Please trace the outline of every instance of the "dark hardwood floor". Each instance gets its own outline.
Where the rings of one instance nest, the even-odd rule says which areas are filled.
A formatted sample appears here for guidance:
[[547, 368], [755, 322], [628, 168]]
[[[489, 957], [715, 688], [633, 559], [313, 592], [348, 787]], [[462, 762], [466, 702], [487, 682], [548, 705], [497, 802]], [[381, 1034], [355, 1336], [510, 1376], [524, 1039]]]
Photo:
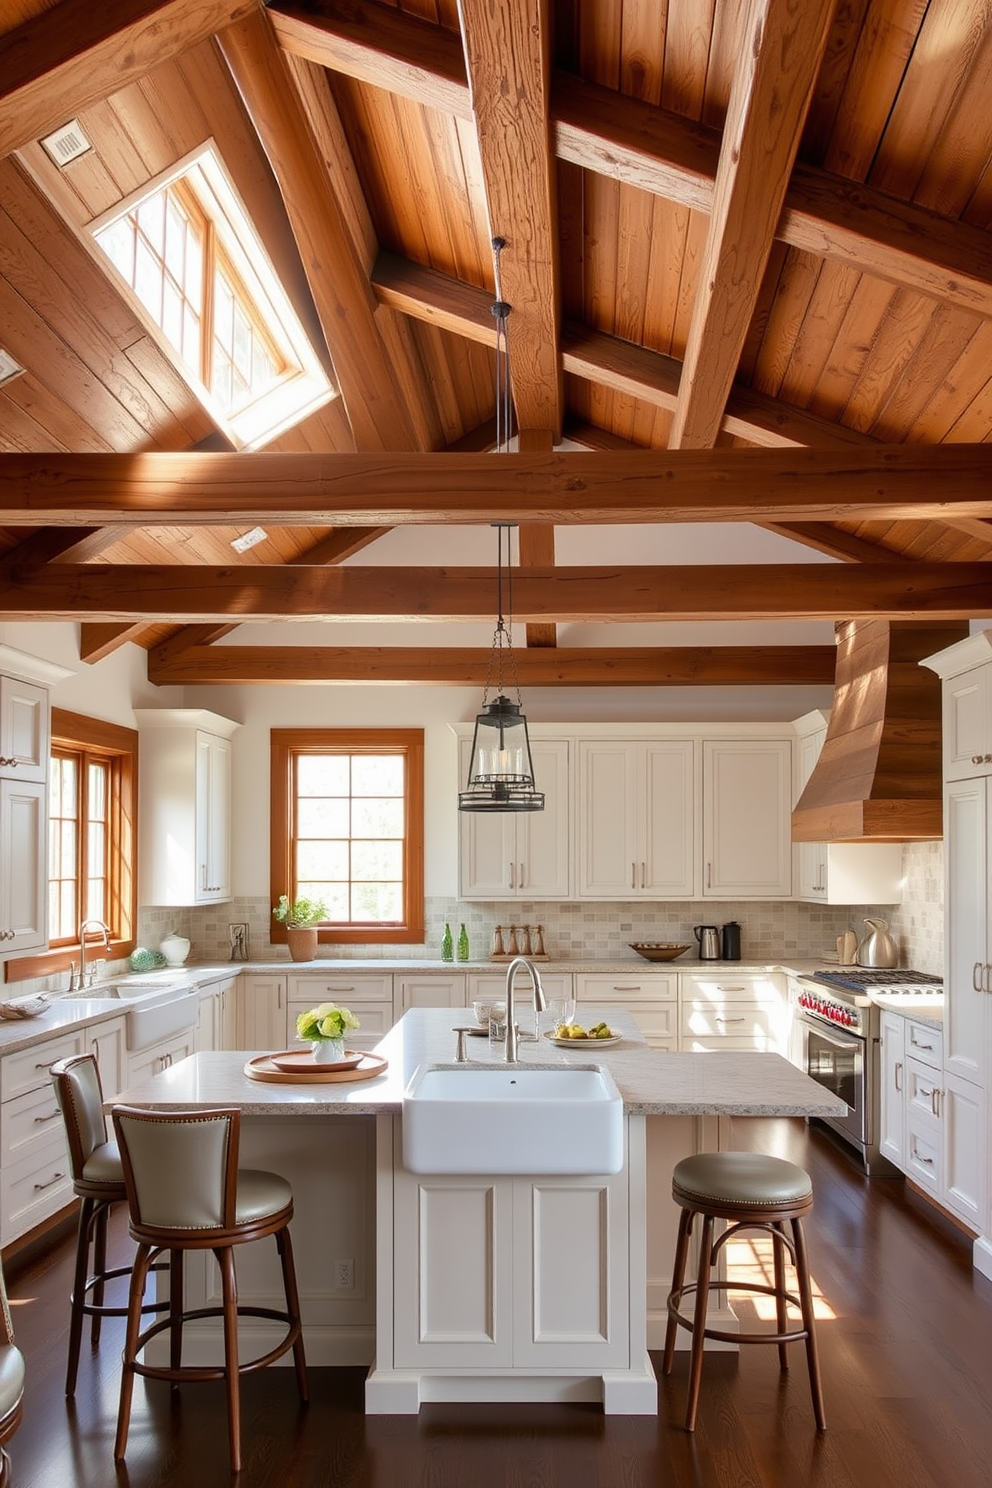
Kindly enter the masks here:
[[[292, 1369], [268, 1369], [243, 1380], [244, 1462], [238, 1488], [641, 1488], [661, 1484], [684, 1488], [988, 1488], [992, 1481], [992, 1283], [972, 1271], [968, 1241], [896, 1180], [866, 1180], [843, 1152], [799, 1123], [753, 1121], [735, 1126], [735, 1141], [801, 1161], [813, 1175], [816, 1204], [808, 1226], [812, 1267], [825, 1314], [818, 1325], [828, 1423], [824, 1435], [813, 1427], [804, 1359], [797, 1345], [790, 1374], [781, 1377], [772, 1347], [707, 1357], [697, 1432], [690, 1438], [681, 1428], [687, 1359], [682, 1355], [670, 1380], [661, 1380], [659, 1417], [605, 1417], [593, 1406], [425, 1406], [417, 1418], [363, 1416], [362, 1369], [311, 1370], [311, 1406], [299, 1408]], [[173, 1397], [166, 1385], [137, 1385], [127, 1464], [115, 1470], [112, 1454], [119, 1374], [120, 1325], [111, 1322], [96, 1355], [85, 1344], [75, 1402], [67, 1406], [63, 1386], [72, 1242], [68, 1239], [32, 1261], [7, 1265], [17, 1336], [29, 1365], [23, 1426], [10, 1444], [14, 1488], [190, 1488], [229, 1482], [224, 1408], [220, 1385], [190, 1385]]]

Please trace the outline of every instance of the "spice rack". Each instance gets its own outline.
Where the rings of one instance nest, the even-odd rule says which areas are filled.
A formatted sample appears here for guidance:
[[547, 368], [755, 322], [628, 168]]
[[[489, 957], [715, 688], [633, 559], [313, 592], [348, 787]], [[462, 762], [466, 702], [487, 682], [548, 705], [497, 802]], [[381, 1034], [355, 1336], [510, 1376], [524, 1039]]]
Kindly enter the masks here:
[[490, 961], [507, 963], [518, 956], [523, 956], [532, 961], [538, 962], [551, 960], [545, 948], [543, 925], [516, 925], [506, 926], [498, 925], [494, 927]]

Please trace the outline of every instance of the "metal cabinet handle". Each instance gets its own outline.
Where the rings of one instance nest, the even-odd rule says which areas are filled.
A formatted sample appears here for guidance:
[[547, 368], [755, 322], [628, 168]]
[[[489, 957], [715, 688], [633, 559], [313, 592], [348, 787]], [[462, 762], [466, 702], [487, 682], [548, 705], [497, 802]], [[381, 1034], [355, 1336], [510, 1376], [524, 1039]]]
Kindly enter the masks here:
[[516, 886], [515, 881], [516, 867], [515, 863], [511, 862], [510, 867], [510, 876], [509, 887], [512, 891]]
[[894, 1084], [896, 1092], [902, 1091], [903, 1087], [902, 1076], [903, 1066], [902, 1062], [896, 1062], [894, 1069]]
[[706, 886], [708, 889], [712, 887], [712, 865], [709, 861], [707, 864], [707, 877]]
[[930, 1101], [932, 1114], [939, 1118], [941, 1114], [940, 1107], [940, 1100], [942, 1092], [938, 1087], [934, 1087], [931, 1091], [931, 1099]]
[[911, 1044], [912, 1048], [922, 1051], [929, 1052], [934, 1052], [934, 1045], [931, 1043], [920, 1043], [915, 1038], [911, 1038]]
[[612, 990], [616, 992], [630, 993], [639, 992], [643, 989], [640, 984], [622, 985], [614, 984]]
[[522, 862], [518, 864], [518, 880], [517, 885], [518, 889], [522, 889], [525, 885], [525, 876], [524, 865]]
[[0, 767], [9, 768], [18, 768], [19, 760], [15, 757], [0, 757]]
[[926, 1166], [934, 1166], [934, 1159], [920, 1153], [914, 1145], [911, 1156], [914, 1160]]
[[643, 861], [641, 864], [641, 881], [640, 886], [643, 890], [646, 886], [646, 865]]
[[56, 1110], [45, 1116], [36, 1116], [34, 1119], [34, 1124], [45, 1124], [51, 1121], [59, 1119], [62, 1116], [60, 1110]]
[[716, 1015], [716, 1022], [724, 1024], [737, 1024], [746, 1022], [746, 1017], [726, 1018], [720, 1015]]
[[631, 865], [631, 888], [636, 890], [636, 865], [632, 860]]
[[44, 1183], [35, 1183], [33, 1187], [35, 1191], [43, 1191], [66, 1177], [64, 1173], [57, 1170], [51, 1179]]
[[976, 961], [973, 967], [973, 989], [977, 992], [982, 991], [983, 963]]

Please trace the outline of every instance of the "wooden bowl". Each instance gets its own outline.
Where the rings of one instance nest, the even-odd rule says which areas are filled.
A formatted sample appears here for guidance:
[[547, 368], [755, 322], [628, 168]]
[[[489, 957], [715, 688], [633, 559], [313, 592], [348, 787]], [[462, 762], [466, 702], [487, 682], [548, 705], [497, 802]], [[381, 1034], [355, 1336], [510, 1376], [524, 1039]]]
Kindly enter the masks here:
[[644, 943], [628, 943], [642, 957], [653, 962], [662, 962], [673, 961], [690, 949], [690, 945], [684, 944], [661, 942], [648, 942]]

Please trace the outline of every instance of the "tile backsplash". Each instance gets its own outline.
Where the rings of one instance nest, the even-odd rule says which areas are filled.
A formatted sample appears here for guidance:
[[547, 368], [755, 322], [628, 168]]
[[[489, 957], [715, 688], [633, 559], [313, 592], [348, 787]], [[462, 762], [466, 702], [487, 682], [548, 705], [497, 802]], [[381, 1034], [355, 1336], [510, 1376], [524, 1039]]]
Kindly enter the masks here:
[[[943, 916], [942, 843], [910, 844], [903, 853], [906, 884], [902, 906], [825, 906], [784, 901], [766, 902], [570, 902], [464, 903], [456, 899], [432, 898], [426, 902], [426, 932], [423, 944], [398, 946], [377, 944], [341, 946], [326, 949], [338, 959], [438, 958], [445, 924], [450, 924], [456, 940], [461, 923], [466, 925], [472, 960], [488, 959], [495, 924], [542, 925], [548, 954], [567, 959], [635, 958], [627, 943], [640, 940], [672, 940], [694, 944], [693, 924], [740, 922], [744, 959], [771, 960], [789, 955], [812, 957], [834, 952], [837, 937], [849, 927], [862, 934], [865, 915], [887, 919], [899, 945], [901, 962], [921, 971], [942, 972]], [[285, 947], [270, 944], [271, 906], [266, 898], [238, 898], [222, 905], [176, 910], [145, 906], [139, 913], [139, 943], [154, 949], [171, 930], [191, 938], [193, 959], [226, 960], [231, 956], [232, 926], [247, 923], [249, 957], [255, 959], [288, 959]]]

